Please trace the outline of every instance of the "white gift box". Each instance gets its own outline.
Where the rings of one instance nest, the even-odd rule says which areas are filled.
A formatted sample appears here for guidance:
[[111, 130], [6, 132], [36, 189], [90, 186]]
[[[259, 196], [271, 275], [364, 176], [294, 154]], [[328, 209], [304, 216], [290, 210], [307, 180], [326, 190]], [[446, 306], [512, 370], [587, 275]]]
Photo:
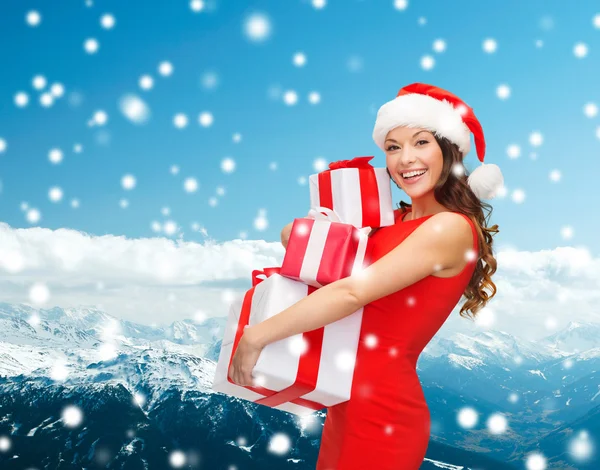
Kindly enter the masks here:
[[[394, 213], [391, 190], [391, 181], [385, 168], [374, 168], [341, 168], [311, 175], [309, 177], [310, 207], [323, 206], [333, 210], [339, 215], [341, 222], [350, 224], [358, 228], [369, 227], [373, 228], [394, 225]], [[371, 179], [376, 182], [376, 187], [361, 187], [361, 179], [360, 172], [373, 172], [375, 177]], [[320, 187], [320, 173], [322, 178], [330, 178], [330, 184], [325, 188]], [[321, 193], [331, 187], [331, 194], [321, 194]], [[362, 207], [365, 200], [369, 207]]]
[[[319, 404], [324, 408], [349, 400], [354, 372], [354, 365], [359, 342], [363, 308], [348, 316], [323, 327], [323, 338], [315, 390], [298, 397]], [[297, 334], [269, 344], [264, 347], [252, 372], [255, 384], [270, 390], [278, 392], [295, 384], [303, 342], [303, 334]], [[286, 278], [278, 274], [273, 274], [256, 285], [252, 296], [249, 326], [255, 325], [283, 311], [308, 295], [309, 286], [301, 282]], [[252, 401], [256, 401], [266, 396], [230, 382], [227, 377], [233, 345], [243, 303], [239, 301], [232, 305], [226, 327], [212, 388], [215, 391]], [[315, 409], [294, 403], [290, 401], [272, 407], [301, 416], [313, 413]]]

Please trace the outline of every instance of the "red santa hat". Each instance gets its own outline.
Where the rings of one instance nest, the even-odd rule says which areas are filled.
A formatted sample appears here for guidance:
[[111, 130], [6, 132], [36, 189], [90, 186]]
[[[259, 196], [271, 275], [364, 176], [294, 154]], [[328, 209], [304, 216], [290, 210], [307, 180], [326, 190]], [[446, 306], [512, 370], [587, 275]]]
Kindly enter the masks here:
[[385, 142], [387, 135], [392, 129], [402, 126], [426, 129], [438, 135], [447, 139], [457, 145], [463, 157], [470, 151], [470, 134], [473, 133], [477, 155], [482, 164], [471, 173], [468, 178], [468, 184], [479, 199], [493, 199], [498, 189], [503, 186], [503, 178], [500, 168], [494, 164], [484, 164], [484, 158], [486, 145], [482, 128], [472, 109], [456, 96], [445, 90], [434, 86], [422, 83], [414, 83], [402, 88], [395, 99], [386, 103], [379, 109], [373, 133], [373, 138], [378, 147], [385, 151]]

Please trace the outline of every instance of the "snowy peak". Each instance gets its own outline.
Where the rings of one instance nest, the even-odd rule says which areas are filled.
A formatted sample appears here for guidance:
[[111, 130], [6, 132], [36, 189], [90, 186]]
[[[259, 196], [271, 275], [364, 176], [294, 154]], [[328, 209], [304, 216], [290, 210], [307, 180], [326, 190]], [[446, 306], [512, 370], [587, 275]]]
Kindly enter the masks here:
[[570, 321], [568, 325], [562, 330], [541, 340], [540, 343], [550, 348], [564, 351], [572, 354], [580, 353], [591, 349], [600, 347], [600, 324], [596, 323], [586, 323]]
[[149, 326], [119, 319], [97, 308], [86, 306], [74, 308], [65, 308], [55, 307], [47, 309], [38, 309], [21, 304], [0, 303], [0, 341], [20, 345], [26, 344], [44, 347], [51, 346], [90, 347], [99, 342], [117, 340], [129, 344], [146, 344], [157, 341], [166, 340], [182, 345], [211, 345], [220, 338], [226, 322], [226, 317], [210, 318], [200, 324], [191, 320], [174, 321], [170, 326]]
[[472, 358], [478, 361], [482, 361], [488, 364], [509, 365], [523, 362], [533, 364], [537, 364], [547, 360], [568, 355], [542, 345], [518, 338], [503, 331], [492, 330], [478, 333], [473, 336], [458, 332], [449, 338], [435, 337], [425, 349], [424, 356], [434, 357], [445, 356]]

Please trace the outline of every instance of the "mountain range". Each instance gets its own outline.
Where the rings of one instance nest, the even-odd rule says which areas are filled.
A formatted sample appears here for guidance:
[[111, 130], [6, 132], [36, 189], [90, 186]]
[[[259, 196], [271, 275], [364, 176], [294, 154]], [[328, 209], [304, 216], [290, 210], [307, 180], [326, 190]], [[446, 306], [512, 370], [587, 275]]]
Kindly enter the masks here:
[[[0, 453], [1, 468], [78, 468], [108, 465], [112, 468], [173, 468], [173, 459], [184, 459], [189, 468], [290, 469], [314, 469], [326, 410], [313, 413], [310, 423], [297, 416], [211, 391], [211, 387], [226, 318], [210, 318], [201, 323], [190, 320], [177, 321], [165, 326], [149, 326], [118, 319], [94, 307], [37, 309], [23, 304], [0, 303], [0, 434], [10, 438], [10, 451]], [[446, 468], [497, 469], [522, 468], [529, 452], [539, 451], [548, 459], [548, 469], [599, 469], [598, 460], [577, 463], [566, 451], [573, 436], [583, 430], [593, 437], [600, 435], [600, 391], [597, 371], [600, 363], [600, 325], [571, 322], [564, 330], [534, 343], [497, 331], [434, 338], [420, 356], [417, 369], [432, 416], [432, 437], [422, 469]], [[274, 433], [284, 433], [291, 441], [290, 450], [281, 456], [268, 450]], [[475, 409], [480, 419], [474, 427], [467, 429], [457, 423], [457, 411], [467, 407]], [[487, 429], [485, 420], [501, 413], [509, 425], [504, 433], [494, 434]], [[84, 417], [79, 425], [70, 427], [61, 413], [75, 405]]]

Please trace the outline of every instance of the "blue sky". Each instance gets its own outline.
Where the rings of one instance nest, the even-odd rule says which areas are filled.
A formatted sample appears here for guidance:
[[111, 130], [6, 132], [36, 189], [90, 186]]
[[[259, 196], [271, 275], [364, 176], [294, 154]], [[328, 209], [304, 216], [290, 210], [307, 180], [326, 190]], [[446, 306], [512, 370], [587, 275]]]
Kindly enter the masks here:
[[[283, 225], [308, 212], [309, 187], [298, 180], [315, 172], [314, 162], [318, 157], [330, 161], [374, 154], [374, 165], [385, 166], [385, 157], [370, 138], [377, 109], [406, 84], [419, 81], [447, 88], [473, 107], [484, 128], [488, 147], [486, 161], [501, 165], [508, 193], [492, 201], [492, 222], [501, 226], [496, 245], [528, 250], [543, 250], [565, 245], [586, 246], [597, 256], [599, 220], [593, 213], [598, 196], [592, 189], [600, 169], [598, 129], [600, 117], [583, 111], [586, 104], [599, 104], [600, 30], [594, 26], [594, 16], [600, 12], [596, 2], [532, 1], [479, 2], [409, 1], [406, 9], [396, 9], [393, 1], [330, 1], [318, 9], [308, 1], [211, 2], [200, 12], [194, 12], [187, 1], [70, 1], [57, 6], [48, 2], [7, 0], [0, 8], [0, 135], [7, 147], [0, 155], [0, 220], [14, 227], [71, 228], [95, 235], [110, 234], [132, 238], [166, 236], [154, 230], [151, 222], [179, 224], [184, 240], [203, 241], [206, 236], [193, 228], [204, 227], [210, 237], [221, 242], [241, 236], [275, 242]], [[143, 125], [133, 123], [120, 112], [119, 100], [129, 92], [141, 97], [151, 110], [151, 118]], [[66, 93], [49, 107], [41, 106], [32, 79], [38, 75], [63, 85]], [[252, 40], [244, 32], [245, 20], [256, 13], [268, 16], [272, 31], [265, 41]], [[22, 203], [41, 212], [39, 223], [28, 222]], [[176, 113], [186, 113], [190, 123], [182, 130], [172, 124]], [[83, 42], [94, 37], [101, 45], [95, 54], [86, 53]], [[199, 113], [210, 111], [215, 121], [207, 128], [198, 124]], [[100, 109], [109, 117], [103, 126], [87, 124]], [[47, 154], [56, 147], [65, 155], [60, 164], [51, 164]], [[183, 189], [187, 177], [196, 177], [200, 188], [191, 194]], [[35, 28], [27, 25], [26, 14], [38, 10], [42, 20]], [[155, 80], [151, 90], [142, 90], [137, 81], [147, 73]], [[136, 187], [127, 191], [120, 183], [126, 173], [136, 177]], [[113, 14], [116, 26], [107, 30], [100, 25], [103, 14]], [[172, 75], [160, 76], [157, 66], [165, 60], [173, 65]], [[50, 201], [49, 190], [57, 185], [65, 194], [60, 202]], [[27, 92], [30, 103], [24, 107], [14, 105], [17, 92]], [[294, 89], [299, 99], [295, 105], [286, 104], [283, 92]], [[225, 157], [235, 160], [235, 171], [227, 173], [220, 168]], [[292, 62], [295, 53], [304, 52], [307, 64], [299, 68]], [[484, 40], [495, 39], [498, 48], [493, 53], [484, 51]], [[529, 143], [532, 132], [540, 132], [544, 142], [537, 147]], [[578, 42], [587, 45], [587, 54], [580, 58], [573, 50]], [[262, 209], [269, 225], [264, 229], [254, 223]], [[506, 151], [511, 144], [520, 146], [520, 156], [512, 159]], [[511, 95], [502, 100], [496, 92], [501, 85], [508, 85]], [[477, 164], [474, 149], [465, 159], [471, 171]], [[216, 77], [216, 87], [202, 85], [207, 73]], [[432, 69], [420, 65], [424, 55], [436, 60]], [[319, 92], [320, 102], [314, 105], [307, 100], [310, 92]], [[443, 53], [433, 49], [436, 39], [446, 41]], [[394, 202], [408, 198], [393, 187]], [[554, 169], [562, 174], [558, 182], [548, 177]], [[523, 191], [524, 200], [513, 199], [515, 189]], [[564, 238], [565, 227], [572, 229], [572, 237]], [[70, 205], [75, 197], [80, 207]]]

